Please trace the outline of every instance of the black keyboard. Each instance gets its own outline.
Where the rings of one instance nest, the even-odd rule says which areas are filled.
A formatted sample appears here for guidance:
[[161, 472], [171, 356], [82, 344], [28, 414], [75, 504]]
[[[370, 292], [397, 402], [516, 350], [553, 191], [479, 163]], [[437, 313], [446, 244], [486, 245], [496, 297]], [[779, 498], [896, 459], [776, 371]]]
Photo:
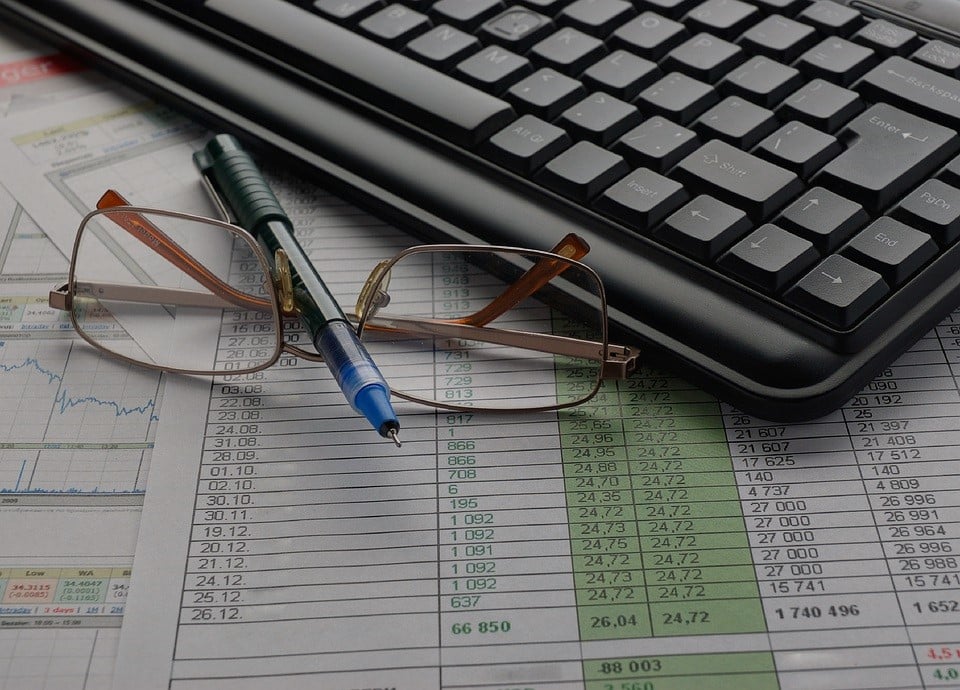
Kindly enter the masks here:
[[231, 131], [338, 193], [425, 239], [548, 247], [568, 231], [580, 233], [593, 248], [587, 259], [606, 282], [615, 336], [642, 345], [648, 363], [670, 369], [744, 410], [768, 419], [801, 420], [835, 410], [960, 302], [960, 0], [865, 0], [848, 6], [822, 0], [274, 0], [0, 0], [0, 16], [87, 57], [218, 129]]

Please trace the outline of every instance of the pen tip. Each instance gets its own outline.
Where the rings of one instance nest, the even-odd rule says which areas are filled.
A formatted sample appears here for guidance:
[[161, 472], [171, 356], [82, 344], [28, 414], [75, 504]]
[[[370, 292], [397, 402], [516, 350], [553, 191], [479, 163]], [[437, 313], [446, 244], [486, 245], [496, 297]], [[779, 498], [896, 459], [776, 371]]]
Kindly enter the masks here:
[[398, 429], [393, 428], [388, 431], [388, 435], [398, 448], [402, 446], [402, 444], [398, 436]]

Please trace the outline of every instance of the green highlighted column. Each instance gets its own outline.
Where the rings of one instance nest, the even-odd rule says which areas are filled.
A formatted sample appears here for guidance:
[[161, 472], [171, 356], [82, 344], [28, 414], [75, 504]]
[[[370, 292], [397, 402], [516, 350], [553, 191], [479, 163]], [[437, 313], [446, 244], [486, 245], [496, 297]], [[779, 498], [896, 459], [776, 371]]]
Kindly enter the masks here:
[[[591, 640], [761, 632], [766, 628], [742, 510], [719, 407], [713, 397], [657, 371], [645, 370], [617, 385], [607, 385], [594, 401], [561, 416], [561, 432], [581, 639]], [[722, 666], [742, 662], [725, 680], [741, 688], [778, 688], [770, 651], [728, 656], [732, 661], [721, 663], [719, 654], [676, 657], [671, 672], [650, 674], [651, 664], [638, 660], [597, 660], [585, 664], [589, 690], [658, 690], [693, 687], [706, 688]], [[602, 674], [597, 669], [613, 670], [618, 662], [623, 670], [633, 666], [648, 671]]]

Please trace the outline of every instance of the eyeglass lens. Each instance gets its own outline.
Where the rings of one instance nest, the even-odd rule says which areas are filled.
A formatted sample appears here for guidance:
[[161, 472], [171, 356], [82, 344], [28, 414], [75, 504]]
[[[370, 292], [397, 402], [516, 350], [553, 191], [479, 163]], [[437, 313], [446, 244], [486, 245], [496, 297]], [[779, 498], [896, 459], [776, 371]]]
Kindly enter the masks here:
[[[602, 290], [595, 276], [578, 264], [559, 259], [547, 259], [546, 272], [543, 256], [521, 252], [445, 251], [411, 253], [397, 262], [380, 282], [384, 286], [389, 279], [388, 304], [372, 307], [375, 313], [361, 335], [392, 389], [418, 400], [441, 405], [510, 410], [560, 406], [580, 402], [593, 394], [599, 382], [600, 364], [596, 360], [535, 349], [543, 346], [541, 335], [557, 335], [602, 342], [604, 331]], [[481, 330], [452, 336], [448, 330], [428, 321], [427, 326], [409, 328], [436, 332], [420, 333], [397, 331], [396, 326], [425, 319], [472, 324]], [[386, 301], [384, 295], [373, 291], [369, 298], [374, 305]], [[482, 342], [493, 334], [499, 342]], [[389, 320], [395, 328], [384, 329]]]
[[266, 289], [269, 273], [248, 238], [219, 225], [166, 214], [136, 213], [123, 209], [111, 209], [90, 217], [81, 230], [74, 263], [72, 312], [77, 329], [91, 342], [110, 352], [149, 365], [194, 372], [222, 372], [241, 371], [271, 362], [278, 356], [280, 335], [275, 301]]

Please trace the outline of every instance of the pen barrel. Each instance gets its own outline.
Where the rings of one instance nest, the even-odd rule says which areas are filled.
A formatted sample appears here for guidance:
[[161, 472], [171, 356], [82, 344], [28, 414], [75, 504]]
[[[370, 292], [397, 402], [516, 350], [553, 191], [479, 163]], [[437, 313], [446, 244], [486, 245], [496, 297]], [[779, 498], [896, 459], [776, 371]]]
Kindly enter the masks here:
[[386, 385], [382, 376], [366, 349], [357, 337], [351, 325], [345, 322], [335, 321], [328, 324], [316, 337], [314, 345], [321, 354], [348, 399], [352, 403], [361, 389], [370, 384]]
[[204, 148], [194, 154], [195, 162], [202, 172], [211, 176], [219, 190], [236, 216], [239, 225], [245, 228], [259, 228], [269, 221], [278, 220], [290, 224], [289, 220], [276, 197], [264, 179], [256, 163], [232, 135], [221, 134], [212, 138]]
[[320, 331], [314, 339], [314, 345], [322, 355], [325, 363], [333, 374], [351, 407], [368, 419], [381, 436], [387, 437], [391, 432], [396, 433], [400, 426], [390, 402], [389, 387], [350, 324], [342, 321], [333, 321]]

